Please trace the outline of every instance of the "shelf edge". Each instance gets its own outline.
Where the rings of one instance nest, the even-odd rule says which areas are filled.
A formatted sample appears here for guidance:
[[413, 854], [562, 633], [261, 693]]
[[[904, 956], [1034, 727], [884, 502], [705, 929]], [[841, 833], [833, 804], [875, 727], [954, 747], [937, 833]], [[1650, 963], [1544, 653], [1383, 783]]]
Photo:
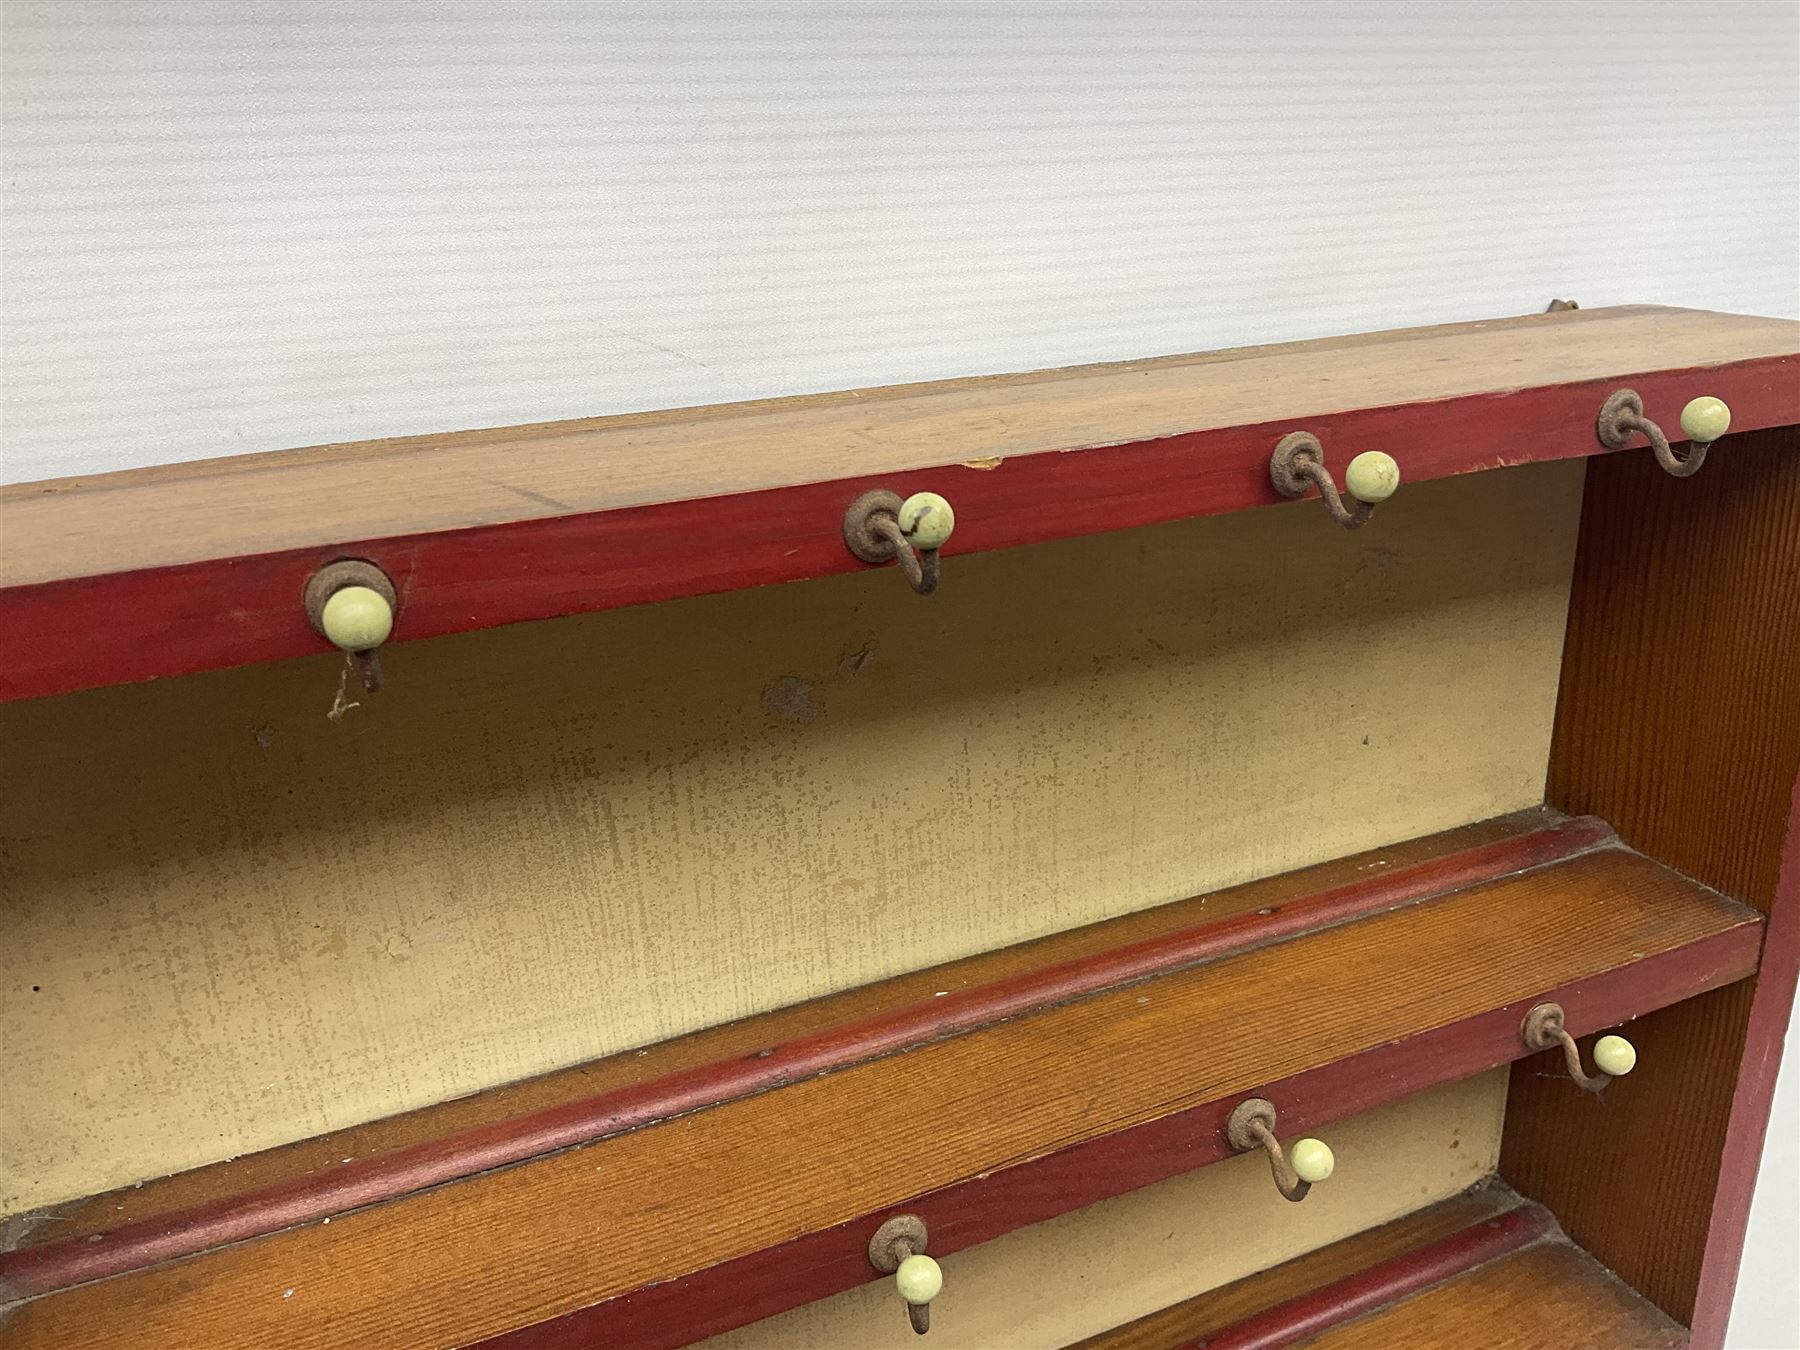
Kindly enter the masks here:
[[[29, 567], [0, 588], [0, 702], [329, 652], [302, 612], [300, 596], [308, 576], [324, 563], [346, 557], [366, 558], [386, 570], [401, 595], [393, 643], [863, 570], [841, 541], [842, 512], [858, 494], [873, 487], [944, 492], [958, 509], [958, 529], [945, 552], [945, 585], [953, 585], [957, 556], [1277, 504], [1267, 465], [1277, 438], [1300, 426], [1321, 437], [1330, 466], [1374, 446], [1396, 456], [1408, 484], [1497, 468], [1606, 453], [1593, 431], [1596, 411], [1608, 393], [1627, 384], [1639, 390], [1650, 416], [1673, 428], [1684, 400], [1701, 387], [1732, 405], [1734, 432], [1800, 423], [1800, 352], [1699, 367], [1637, 370], [1595, 379], [1321, 414], [1298, 410], [1278, 420], [1013, 456], [977, 465], [983, 447], [971, 444], [967, 461], [757, 490], [373, 537], [351, 538], [97, 574], [41, 576]], [[391, 662], [395, 696], [403, 696], [404, 657]]]
[[[844, 1223], [678, 1278], [622, 1294], [555, 1317], [471, 1343], [486, 1350], [580, 1350], [601, 1338], [614, 1350], [669, 1350], [832, 1295], [876, 1278], [867, 1265], [866, 1237], [881, 1220], [899, 1213], [919, 1213], [929, 1225], [933, 1253], [947, 1255], [1096, 1202], [1235, 1156], [1224, 1138], [1227, 1116], [1242, 1094], [1236, 1094], [908, 1200]], [[1745, 924], [1667, 953], [1522, 999], [1500, 1008], [1272, 1083], [1255, 1093], [1278, 1103], [1284, 1132], [1298, 1134], [1526, 1056], [1517, 1031], [1525, 1012], [1539, 1001], [1556, 1000], [1571, 1009], [1571, 1031], [1582, 1036], [1742, 978], [1754, 969], [1761, 925]], [[771, 1268], [784, 1272], [778, 1284], [767, 1279]]]
[[754, 1056], [724, 1059], [588, 1098], [450, 1134], [318, 1174], [251, 1188], [217, 1201], [138, 1219], [108, 1230], [0, 1252], [0, 1304], [55, 1292], [351, 1211], [818, 1076], [1119, 987], [1581, 856], [1618, 843], [1609, 825], [1593, 817], [1573, 817], [1553, 825], [1317, 892], [1260, 913], [1234, 916], [975, 986], [772, 1045]]

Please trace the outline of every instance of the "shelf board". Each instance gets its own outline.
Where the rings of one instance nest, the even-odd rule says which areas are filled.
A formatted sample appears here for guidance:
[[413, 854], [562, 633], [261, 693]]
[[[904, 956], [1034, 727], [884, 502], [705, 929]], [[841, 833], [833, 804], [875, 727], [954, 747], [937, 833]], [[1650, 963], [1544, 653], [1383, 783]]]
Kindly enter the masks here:
[[[110, 1233], [108, 1253], [125, 1246], [120, 1233], [189, 1230], [205, 1215], [219, 1241], [236, 1240], [270, 1230], [245, 1224], [218, 1229], [222, 1213], [233, 1207], [260, 1221], [280, 1197], [305, 1197], [307, 1209], [287, 1211], [289, 1221], [321, 1217], [467, 1174], [459, 1169], [484, 1139], [493, 1145], [478, 1161], [497, 1166], [598, 1137], [612, 1127], [630, 1093], [665, 1102], [678, 1075], [696, 1074], [715, 1097], [723, 1092], [714, 1067], [755, 1056], [763, 1073], [739, 1085], [749, 1091], [814, 1068], [931, 1038], [960, 1013], [990, 1014], [996, 988], [1020, 978], [1026, 1002], [1044, 989], [1044, 972], [1060, 971], [1063, 987], [1101, 988], [1163, 958], [1163, 943], [1182, 956], [1193, 954], [1195, 929], [1219, 945], [1304, 929], [1332, 912], [1395, 905], [1577, 854], [1615, 837], [1603, 823], [1534, 808], [961, 959], [438, 1104], [62, 1205], [17, 1240], [22, 1248]], [[420, 1158], [443, 1160], [437, 1170], [418, 1175]], [[0, 1279], [9, 1259], [0, 1252]]]
[[1674, 1350], [1688, 1345], [1687, 1331], [1635, 1293], [1579, 1249], [1566, 1243], [1545, 1243], [1485, 1265], [1360, 1320], [1340, 1325], [1309, 1342], [1313, 1350], [1389, 1350], [1396, 1346], [1452, 1345], [1490, 1350], [1565, 1350], [1569, 1346], [1629, 1347], [1633, 1350]]
[[401, 596], [395, 641], [860, 569], [841, 541], [842, 512], [868, 486], [943, 490], [959, 511], [952, 555], [1272, 504], [1267, 459], [1281, 433], [1303, 426], [1321, 436], [1331, 466], [1368, 447], [1395, 454], [1408, 481], [1601, 452], [1593, 424], [1604, 396], [1625, 384], [1639, 389], [1650, 415], [1674, 429], [1682, 403], [1699, 392], [1726, 398], [1737, 430], [1800, 422], [1800, 323], [1648, 306], [1561, 313], [1119, 364], [268, 453], [0, 488], [0, 698], [21, 698], [321, 652], [298, 602], [307, 575], [335, 557], [368, 557], [389, 571]]
[[1686, 1331], [1564, 1239], [1549, 1212], [1498, 1186], [1431, 1207], [1080, 1342], [1069, 1350], [1263, 1350], [1299, 1345], [1335, 1350], [1437, 1345], [1516, 1350], [1555, 1350], [1567, 1346], [1628, 1346], [1643, 1350], [1685, 1346]]
[[[0, 1256], [0, 1281], [22, 1302], [8, 1326], [16, 1345], [173, 1343], [199, 1329], [240, 1345], [369, 1344], [395, 1332], [458, 1342], [517, 1334], [519, 1345], [666, 1345], [767, 1315], [871, 1279], [863, 1249], [876, 1221], [904, 1206], [928, 1216], [934, 1251], [943, 1253], [1224, 1158], [1223, 1119], [1245, 1095], [1276, 1100], [1285, 1130], [1302, 1131], [1524, 1056], [1518, 1025], [1533, 1002], [1555, 997], [1582, 1035], [1740, 978], [1754, 970], [1762, 925], [1754, 912], [1624, 848], [1599, 821], [1531, 813], [1289, 877], [1259, 882], [686, 1039], [688, 1065], [634, 1083], [592, 1065], [609, 1091], [402, 1146], [344, 1169], [280, 1179], [78, 1236], [71, 1232]], [[248, 1296], [304, 1272], [312, 1295], [302, 1308]]]

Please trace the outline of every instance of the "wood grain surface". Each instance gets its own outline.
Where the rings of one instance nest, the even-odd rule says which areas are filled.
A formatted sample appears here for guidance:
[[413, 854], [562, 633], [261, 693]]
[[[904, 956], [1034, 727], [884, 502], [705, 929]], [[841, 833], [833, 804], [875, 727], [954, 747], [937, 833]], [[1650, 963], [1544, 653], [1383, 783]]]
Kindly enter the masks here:
[[[878, 1221], [896, 1210], [928, 1214], [934, 1249], [955, 1252], [1100, 1201], [1207, 1164], [1234, 1159], [1224, 1139], [1234, 1096], [1180, 1111], [889, 1206], [869, 1215], [676, 1279], [609, 1299], [494, 1339], [507, 1350], [584, 1350], [596, 1340], [635, 1350], [668, 1350], [703, 1332], [733, 1327], [867, 1281], [866, 1235]], [[1531, 1004], [1547, 999], [1580, 1008], [1585, 1026], [1614, 1025], [1747, 974], [1754, 965], [1757, 932], [1741, 927], [1669, 953], [1534, 995], [1446, 1027], [1395, 1041], [1262, 1086], [1256, 1092], [1280, 1104], [1281, 1129], [1291, 1135], [1335, 1128], [1340, 1115], [1368, 1110], [1401, 1095], [1453, 1082], [1520, 1055], [1519, 1027]], [[772, 1260], [784, 1273], [775, 1286], [766, 1277]], [[1293, 1213], [1287, 1201], [1278, 1202], [1277, 1213]], [[1397, 1136], [1393, 1147], [1411, 1147]]]
[[[972, 557], [928, 603], [876, 573], [443, 639], [389, 654], [387, 692], [330, 722], [341, 662], [320, 658], [0, 707], [0, 754], [29, 790], [0, 800], [0, 1075], [13, 1091], [0, 1116], [0, 1212], [40, 1207], [351, 1126], [992, 949], [1541, 802], [1579, 501], [1579, 464], [1552, 464], [1425, 484], [1394, 507], [1382, 532], [1338, 530], [1314, 502]], [[918, 858], [936, 859], [954, 885], [915, 881]]]
[[1315, 1293], [1327, 1293], [1339, 1282], [1513, 1212], [1524, 1202], [1503, 1186], [1492, 1186], [1450, 1199], [1337, 1242], [1070, 1345], [1069, 1350], [1176, 1350], [1206, 1340], [1242, 1321]]
[[[973, 1030], [1081, 997], [1550, 863], [1618, 842], [1608, 826], [1594, 818], [1565, 820], [1534, 811], [1308, 873], [1319, 879], [1334, 869], [1342, 884], [1301, 892], [1290, 875], [1159, 908], [1142, 924], [1128, 917], [697, 1034], [674, 1046], [622, 1055], [556, 1078], [568, 1100], [506, 1115], [501, 1104], [530, 1100], [525, 1084], [269, 1153], [252, 1160], [113, 1192], [26, 1218], [29, 1230], [16, 1251], [0, 1251], [0, 1288], [34, 1294], [116, 1274], [373, 1204]], [[484, 1124], [465, 1123], [470, 1107], [490, 1113]], [[1169, 926], [1178, 913], [1189, 926]]]
[[[1324, 1131], [1340, 1161], [1329, 1186], [1318, 1186], [1303, 1205], [1289, 1204], [1271, 1186], [1266, 1158], [1238, 1157], [1105, 1200], [944, 1256], [945, 1290], [935, 1302], [931, 1338], [947, 1350], [1052, 1350], [1196, 1295], [1308, 1259], [1309, 1253], [1465, 1193], [1491, 1176], [1498, 1152], [1506, 1073], [1503, 1069], [1456, 1081], [1333, 1123]], [[842, 1293], [703, 1341], [705, 1350], [903, 1350], [919, 1344], [897, 1308], [892, 1280], [869, 1278]], [[490, 1350], [524, 1350], [532, 1337], [505, 1338]], [[593, 1337], [611, 1342], [613, 1323]]]
[[[1775, 898], [1800, 764], [1800, 431], [1790, 428], [1722, 441], [1700, 475], [1679, 482], [1628, 455], [1591, 465], [1549, 784], [1549, 800], [1565, 809], [1603, 812], [1635, 846], [1765, 911]], [[1600, 1103], [1562, 1091], [1548, 1058], [1515, 1067], [1502, 1170], [1517, 1188], [1550, 1206], [1574, 1239], [1679, 1320], [1694, 1323], [1697, 1346], [1720, 1342], [1794, 980], [1800, 895], [1774, 910], [1763, 971], [1756, 982], [1735, 985], [1646, 1018], [1635, 1028], [1643, 1090]], [[1740, 1062], [1756, 1075], [1755, 1091], [1740, 1096]], [[1697, 1303], [1704, 1267], [1713, 1272], [1708, 1301]], [[1753, 1005], [1763, 1028], [1755, 1044], [1747, 1036]]]
[[1085, 367], [276, 452], [0, 487], [0, 588], [396, 535], [411, 535], [949, 466], [991, 457], [1000, 459], [1161, 440], [1201, 431], [1673, 370], [1800, 356], [1800, 325], [1792, 321], [1643, 306], [1568, 312]]
[[1564, 1239], [1548, 1212], [1498, 1185], [1417, 1212], [1071, 1346], [1070, 1350], [1275, 1350], [1285, 1347], [1435, 1347], [1624, 1350], [1685, 1346], [1686, 1332]]
[[[1524, 1006], [1550, 990], [1568, 1001], [1576, 1031], [1589, 1008], [1616, 1018], [1747, 973], [1760, 929], [1751, 912], [1623, 850], [1605, 850], [1128, 987], [369, 1210], [22, 1304], [8, 1329], [19, 1348], [70, 1343], [177, 1344], [199, 1332], [240, 1345], [449, 1344], [508, 1331], [880, 1211], [951, 1183], [966, 1182], [1216, 1102], [1215, 1131], [1230, 1100], [1317, 1069], [1334, 1083], [1295, 1095], [1297, 1129], [1327, 1117], [1352, 1083], [1400, 1094], [1511, 1058]], [[1680, 993], [1662, 987], [1622, 1014], [1608, 972], [1650, 979], [1659, 962], [1706, 949]], [[1428, 1034], [1477, 1022], [1494, 1058], [1435, 1057]], [[306, 1304], [266, 1296], [305, 1276]], [[992, 1235], [990, 1215], [947, 1248]], [[1220, 1155], [1201, 1132], [1190, 1167]], [[1386, 1056], [1379, 1074], [1354, 1060], [1363, 1053]], [[929, 1149], [893, 1149], [904, 1138], [929, 1139]], [[1417, 1077], [1398, 1071], [1408, 1057], [1418, 1060]], [[1420, 969], [1447, 974], [1422, 986]]]
[[[1565, 1243], [1548, 1243], [1494, 1262], [1364, 1318], [1343, 1324], [1303, 1343], [1315, 1350], [1393, 1350], [1397, 1347], [1457, 1347], [1461, 1350], [1571, 1350], [1571, 1346], [1611, 1350], [1675, 1350], [1688, 1344], [1685, 1330], [1579, 1249]], [[1259, 1342], [1270, 1348], [1291, 1342]]]
[[0, 489], [0, 698], [16, 699], [322, 651], [296, 599], [315, 568], [339, 556], [367, 557], [389, 571], [401, 596], [394, 641], [861, 569], [841, 542], [843, 510], [867, 486], [945, 491], [959, 511], [949, 556], [1269, 504], [1268, 458], [1279, 435], [1302, 424], [1320, 436], [1333, 466], [1376, 446], [1395, 454], [1409, 483], [1504, 465], [1599, 453], [1592, 423], [1602, 400], [1623, 383], [1639, 388], [1650, 415], [1673, 429], [1685, 400], [1702, 391], [1726, 398], [1741, 429], [1800, 421], [1800, 326], [1790, 321], [1643, 308], [1581, 311], [1155, 361], [261, 455]]

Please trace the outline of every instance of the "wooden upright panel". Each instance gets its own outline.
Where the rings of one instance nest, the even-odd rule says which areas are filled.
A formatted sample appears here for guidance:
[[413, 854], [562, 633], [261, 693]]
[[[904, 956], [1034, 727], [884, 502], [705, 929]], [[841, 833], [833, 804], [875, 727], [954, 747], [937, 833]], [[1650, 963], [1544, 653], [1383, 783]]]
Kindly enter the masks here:
[[[1697, 1345], [1716, 1344], [1722, 1332], [1792, 986], [1800, 895], [1777, 893], [1800, 882], [1781, 868], [1800, 760], [1800, 431], [1791, 428], [1726, 439], [1693, 479], [1673, 480], [1646, 455], [1620, 455], [1591, 463], [1549, 781], [1549, 800], [1564, 810], [1602, 813], [1636, 847], [1771, 914], [1762, 975], [1646, 1017], [1632, 1029], [1641, 1057], [1631, 1088], [1601, 1102], [1573, 1090], [1540, 1060], [1515, 1067], [1502, 1168], [1513, 1185], [1549, 1205], [1573, 1237], [1679, 1320], [1694, 1322]], [[1744, 1098], [1734, 1115], [1740, 1060], [1748, 1052]], [[1763, 1031], [1751, 1039], [1752, 1007]]]

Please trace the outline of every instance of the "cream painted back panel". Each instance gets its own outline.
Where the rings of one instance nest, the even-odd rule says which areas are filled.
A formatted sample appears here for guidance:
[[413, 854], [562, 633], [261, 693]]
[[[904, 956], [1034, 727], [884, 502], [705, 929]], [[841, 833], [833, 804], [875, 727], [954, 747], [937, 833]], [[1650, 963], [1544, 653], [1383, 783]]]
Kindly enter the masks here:
[[0, 707], [0, 737], [11, 787], [0, 806], [0, 1194], [7, 1209], [38, 1205], [295, 1139], [922, 966], [1536, 803], [1543, 790], [1583, 466], [1565, 462], [1406, 488], [1356, 534], [1333, 525], [1317, 501], [948, 561], [940, 593], [921, 600], [893, 569], [397, 646], [386, 655], [389, 690], [328, 721], [341, 665], [328, 656]]
[[1437, 5], [1406, 0], [915, 0], [9, 0], [0, 10], [5, 302], [0, 480], [23, 481], [229, 453], [1062, 365], [1533, 312], [1556, 296], [1800, 316], [1794, 265], [1800, 249], [1800, 9], [1790, 0], [1583, 0]]
[[[942, 1259], [946, 1286], [932, 1307], [932, 1350], [1054, 1350], [1453, 1196], [1491, 1175], [1497, 1166], [1508, 1074], [1504, 1068], [1402, 1100], [1319, 1131], [1337, 1153], [1337, 1171], [1296, 1206], [1278, 1195], [1261, 1154], [1236, 1158], [1061, 1216]], [[700, 1343], [708, 1350], [903, 1350], [918, 1345], [891, 1280], [872, 1276], [870, 1284]]]

